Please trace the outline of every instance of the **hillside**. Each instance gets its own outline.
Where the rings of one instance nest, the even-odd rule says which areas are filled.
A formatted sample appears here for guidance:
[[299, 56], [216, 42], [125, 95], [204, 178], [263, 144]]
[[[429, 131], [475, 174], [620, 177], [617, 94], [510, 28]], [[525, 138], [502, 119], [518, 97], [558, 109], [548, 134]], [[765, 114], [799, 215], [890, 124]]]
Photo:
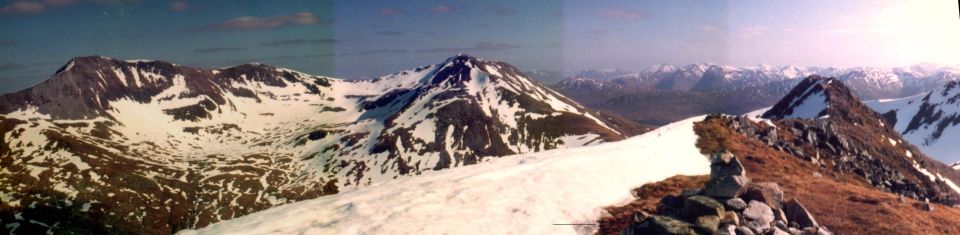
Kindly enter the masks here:
[[[803, 202], [820, 224], [839, 234], [954, 234], [960, 231], [960, 211], [953, 206], [959, 203], [960, 187], [956, 187], [957, 173], [945, 164], [927, 157], [918, 148], [903, 140], [895, 130], [885, 125], [881, 117], [861, 103], [842, 82], [835, 79], [812, 76], [805, 79], [776, 105], [758, 117], [755, 113], [744, 116], [713, 115], [694, 125], [698, 136], [697, 147], [705, 153], [725, 150], [740, 158], [751, 182], [776, 182], [786, 196], [782, 200], [796, 199]], [[645, 185], [635, 190], [636, 200], [625, 205], [615, 205], [607, 208], [611, 215], [600, 220], [602, 234], [616, 234], [632, 223], [635, 210], [653, 214], [660, 212], [660, 199], [671, 196], [678, 198], [682, 190], [703, 187], [706, 178], [679, 176], [658, 183]]]
[[590, 145], [619, 140], [644, 130], [613, 115], [593, 112], [530, 79], [506, 63], [458, 55], [439, 63], [399, 72], [372, 80], [351, 81], [307, 74], [263, 64], [249, 64], [217, 69], [194, 68], [161, 61], [123, 61], [97, 56], [74, 58], [47, 80], [36, 86], [0, 97], [0, 135], [4, 136], [0, 146], [0, 194], [3, 198], [0, 219], [22, 232], [56, 232], [165, 234], [188, 228], [196, 228], [280, 205], [375, 184], [402, 177], [481, 163], [503, 156]]
[[654, 130], [642, 135], [617, 142], [585, 147], [511, 156], [486, 163], [426, 174], [283, 206], [215, 224], [199, 230], [182, 232], [182, 234], [277, 234], [304, 233], [333, 234], [446, 234], [497, 234], [512, 233], [535, 234], [580, 234], [594, 232], [597, 227], [591, 222], [602, 216], [601, 206], [623, 202], [630, 198], [630, 187], [661, 180], [678, 174], [687, 175], [705, 174], [709, 171], [707, 159], [693, 146], [696, 140], [692, 124], [704, 117], [695, 117]]

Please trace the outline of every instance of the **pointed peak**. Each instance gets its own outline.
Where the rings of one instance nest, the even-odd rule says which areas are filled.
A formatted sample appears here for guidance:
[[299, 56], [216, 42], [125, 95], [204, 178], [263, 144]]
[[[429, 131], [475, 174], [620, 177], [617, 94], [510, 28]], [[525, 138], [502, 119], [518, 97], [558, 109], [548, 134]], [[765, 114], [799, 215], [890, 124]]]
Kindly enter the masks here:
[[468, 62], [472, 61], [476, 61], [479, 59], [477, 58], [464, 53], [461, 53], [447, 58], [444, 64], [465, 64]]
[[816, 75], [811, 75], [804, 79], [793, 88], [788, 94], [769, 110], [763, 114], [763, 118], [773, 119], [796, 118], [816, 119], [823, 118], [828, 118], [834, 116], [842, 116], [847, 119], [860, 114], [856, 113], [869, 111], [852, 92], [849, 88], [844, 85], [840, 80], [834, 77], [823, 77]]

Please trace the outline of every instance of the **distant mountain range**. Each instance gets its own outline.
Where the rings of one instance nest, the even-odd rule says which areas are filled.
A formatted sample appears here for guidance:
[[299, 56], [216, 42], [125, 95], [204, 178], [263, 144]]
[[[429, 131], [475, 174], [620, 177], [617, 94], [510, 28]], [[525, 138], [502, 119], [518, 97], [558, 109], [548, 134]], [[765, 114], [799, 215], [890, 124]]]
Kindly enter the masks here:
[[960, 68], [925, 65], [888, 69], [862, 67], [836, 68], [785, 66], [777, 67], [769, 66], [739, 67], [700, 63], [682, 66], [662, 65], [652, 66], [637, 72], [618, 70], [589, 70], [566, 73], [567, 78], [554, 85], [558, 91], [591, 108], [613, 112], [633, 120], [650, 125], [660, 125], [702, 113], [741, 113], [772, 105], [803, 78], [815, 74], [826, 77], [835, 77], [849, 86], [858, 97], [864, 100], [905, 97], [929, 91], [948, 82], [960, 79]]
[[28, 89], [0, 96], [0, 157], [1, 221], [17, 221], [19, 232], [43, 232], [56, 227], [56, 233], [168, 233], [202, 226], [287, 203], [318, 197], [403, 176], [480, 163], [500, 156], [590, 145], [623, 139], [646, 130], [615, 116], [596, 113], [536, 82], [506, 63], [458, 55], [439, 63], [396, 73], [373, 80], [350, 81], [313, 75], [257, 63], [218, 69], [193, 68], [160, 61], [123, 61], [97, 56], [74, 58], [47, 80]]

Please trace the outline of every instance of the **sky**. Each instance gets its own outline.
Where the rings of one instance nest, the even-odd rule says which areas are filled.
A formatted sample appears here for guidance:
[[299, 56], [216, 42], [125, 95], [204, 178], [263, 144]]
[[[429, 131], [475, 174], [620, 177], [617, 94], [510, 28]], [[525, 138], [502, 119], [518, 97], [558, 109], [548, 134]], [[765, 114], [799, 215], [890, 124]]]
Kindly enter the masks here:
[[99, 55], [120, 59], [157, 59], [184, 65], [212, 68], [259, 62], [313, 74], [352, 79], [377, 77], [397, 71], [442, 62], [448, 57], [461, 53], [507, 62], [523, 70], [565, 71], [587, 69], [616, 69], [635, 70], [656, 64], [718, 63], [738, 66], [769, 65], [896, 67], [924, 63], [960, 65], [960, 7], [953, 0], [896, 1], [891, 0], [863, 1], [814, 0], [810, 1], [636, 1], [335, 1], [116, 0], [0, 0], [0, 93], [16, 91], [48, 78], [58, 68], [75, 56]]

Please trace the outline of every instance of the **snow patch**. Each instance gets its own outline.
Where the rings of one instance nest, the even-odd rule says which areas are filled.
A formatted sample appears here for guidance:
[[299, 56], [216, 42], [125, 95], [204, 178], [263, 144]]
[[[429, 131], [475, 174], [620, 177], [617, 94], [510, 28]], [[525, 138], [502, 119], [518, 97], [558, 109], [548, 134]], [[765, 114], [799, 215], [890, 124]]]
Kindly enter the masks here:
[[518, 234], [576, 234], [596, 227], [579, 228], [574, 226], [549, 226], [556, 223], [592, 223], [605, 213], [602, 207], [624, 203], [632, 199], [631, 189], [646, 183], [658, 181], [674, 175], [697, 175], [709, 173], [709, 163], [694, 145], [697, 138], [692, 129], [693, 122], [703, 120], [701, 116], [670, 124], [645, 134], [622, 141], [580, 148], [557, 150], [499, 158], [486, 163], [450, 169], [439, 172], [427, 172], [420, 176], [399, 179], [334, 195], [289, 204], [211, 225], [200, 230], [182, 231], [181, 234], [284, 234], [299, 233], [322, 234]]

